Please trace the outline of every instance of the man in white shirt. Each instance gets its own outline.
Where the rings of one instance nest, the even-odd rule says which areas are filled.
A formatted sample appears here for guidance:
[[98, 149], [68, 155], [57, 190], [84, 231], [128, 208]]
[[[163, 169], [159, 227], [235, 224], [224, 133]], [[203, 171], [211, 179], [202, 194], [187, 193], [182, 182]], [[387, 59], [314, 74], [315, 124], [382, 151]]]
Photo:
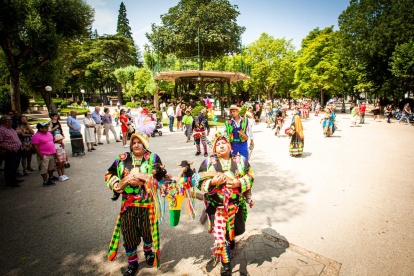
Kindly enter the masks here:
[[170, 103], [168, 108], [167, 111], [167, 115], [169, 118], [169, 126], [170, 132], [174, 132], [173, 129], [174, 120], [175, 114], [174, 110], [173, 105], [174, 104]]

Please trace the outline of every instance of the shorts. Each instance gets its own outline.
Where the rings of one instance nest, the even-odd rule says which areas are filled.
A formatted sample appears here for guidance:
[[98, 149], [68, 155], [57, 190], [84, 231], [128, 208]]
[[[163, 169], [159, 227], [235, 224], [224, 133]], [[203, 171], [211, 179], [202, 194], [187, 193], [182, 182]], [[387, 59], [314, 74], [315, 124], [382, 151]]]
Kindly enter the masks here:
[[182, 116], [177, 116], [176, 119], [177, 117], [177, 122], [181, 122], [182, 120]]
[[44, 155], [44, 157], [42, 161], [38, 155], [37, 156], [37, 160], [40, 167], [40, 172], [41, 174], [45, 174], [49, 171], [53, 171], [56, 163], [55, 164], [55, 159], [54, 154], [50, 154], [52, 155]]
[[22, 157], [29, 157], [33, 155], [33, 151], [32, 149], [28, 150], [24, 150], [23, 148], [22, 153]]

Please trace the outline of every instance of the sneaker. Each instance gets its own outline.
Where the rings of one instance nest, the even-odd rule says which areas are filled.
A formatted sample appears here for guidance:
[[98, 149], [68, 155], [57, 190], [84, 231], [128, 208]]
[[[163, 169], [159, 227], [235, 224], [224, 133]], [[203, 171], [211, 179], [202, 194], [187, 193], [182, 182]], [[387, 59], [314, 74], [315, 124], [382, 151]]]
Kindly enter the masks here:
[[130, 147], [127, 145], [122, 146], [125, 148], [126, 148]]
[[66, 180], [63, 175], [59, 177], [59, 181], [63, 182], [64, 181]]
[[155, 254], [151, 251], [147, 252], [144, 252], [145, 257], [146, 261], [146, 262], [149, 266], [153, 266], [153, 265], [155, 258]]
[[48, 179], [50, 180], [59, 180], [59, 178], [55, 176], [53, 176]]
[[138, 263], [134, 264], [129, 264], [126, 270], [123, 275], [124, 276], [132, 276], [136, 275], [136, 274], [138, 271], [139, 267]]
[[43, 187], [50, 186], [54, 186], [55, 184], [56, 183], [52, 182], [49, 180], [50, 181], [43, 182]]
[[198, 152], [194, 155], [197, 156], [201, 154], [201, 152]]
[[98, 142], [98, 145], [103, 145], [103, 143], [102, 142]]
[[68, 179], [69, 181], [69, 177], [67, 175], [63, 175], [67, 181]]

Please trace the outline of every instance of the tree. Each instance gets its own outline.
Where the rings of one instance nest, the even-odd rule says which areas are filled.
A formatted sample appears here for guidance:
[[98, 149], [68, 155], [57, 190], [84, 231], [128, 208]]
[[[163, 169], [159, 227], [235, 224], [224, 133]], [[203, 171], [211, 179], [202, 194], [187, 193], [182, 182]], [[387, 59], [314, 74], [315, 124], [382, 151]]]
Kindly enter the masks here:
[[[88, 65], [88, 68], [95, 69], [112, 74], [116, 69], [130, 65], [133, 65], [134, 59], [135, 47], [131, 45], [131, 41], [130, 39], [120, 35], [104, 35], [92, 42], [91, 48], [87, 55], [91, 55], [94, 59], [92, 63]], [[122, 92], [121, 85], [117, 80], [116, 84], [118, 96], [118, 100], [122, 105]], [[116, 78], [112, 75], [114, 79]]]
[[198, 55], [198, 42], [200, 45], [200, 67], [201, 71], [203, 67], [203, 57], [219, 57], [237, 52], [240, 44], [240, 38], [245, 29], [237, 24], [237, 18], [239, 14], [238, 5], [232, 5], [226, 0], [181, 0], [177, 5], [169, 9], [168, 13], [161, 16], [162, 21], [161, 26], [152, 25], [152, 33], [146, 33], [147, 37], [154, 49], [158, 49], [163, 54], [167, 54], [174, 53], [178, 58], [186, 57], [190, 57]]
[[364, 83], [371, 83], [376, 94], [382, 92], [385, 98], [386, 94], [391, 95], [398, 91], [400, 84], [399, 80], [393, 75], [390, 69], [393, 54], [397, 45], [401, 45], [410, 41], [414, 36], [414, 6], [412, 0], [387, 0], [383, 1], [373, 0], [351, 0], [349, 5], [345, 11], [339, 16], [338, 23], [339, 23], [342, 47], [357, 71], [357, 72], [365, 75]]
[[252, 78], [246, 82], [248, 82], [263, 94], [267, 94], [267, 99], [272, 100], [274, 94], [281, 83], [285, 81], [292, 82], [294, 71], [294, 63], [296, 54], [290, 40], [283, 39], [277, 39], [265, 33], [264, 32], [256, 42], [255, 40], [247, 50], [251, 52], [253, 65], [252, 72]]
[[319, 91], [322, 106], [325, 102], [324, 94], [329, 91], [332, 92], [337, 92], [341, 91], [343, 85], [342, 80], [343, 75], [341, 69], [339, 52], [337, 48], [337, 36], [333, 29], [333, 25], [323, 30], [315, 29], [302, 41], [302, 48], [299, 52], [299, 56], [295, 65], [295, 81], [298, 85], [296, 93], [300, 96], [305, 96], [310, 97], [315, 96], [315, 92]]
[[123, 68], [119, 68], [114, 71], [114, 74], [118, 82], [121, 83], [122, 88], [125, 94], [129, 97], [131, 97], [131, 101], [135, 101], [135, 97], [138, 93], [136, 92], [139, 92], [135, 89], [134, 82], [135, 78], [135, 74], [139, 72], [140, 70], [141, 69], [135, 66], [128, 66]]
[[390, 65], [390, 69], [395, 77], [399, 78], [400, 82], [400, 88], [404, 94], [408, 91], [414, 92], [414, 42], [410, 40], [410, 42], [399, 45], [397, 45], [393, 54], [391, 58]]
[[21, 113], [20, 104], [20, 79], [21, 73], [28, 71], [35, 70], [56, 59], [61, 45], [62, 41], [76, 39], [81, 37], [87, 33], [88, 29], [92, 22], [94, 13], [93, 9], [82, 0], [68, 0], [64, 1], [42, 0], [29, 0], [11, 1], [1, 0], [0, 5], [0, 45], [5, 54], [11, 81], [10, 91], [13, 110], [14, 109]]

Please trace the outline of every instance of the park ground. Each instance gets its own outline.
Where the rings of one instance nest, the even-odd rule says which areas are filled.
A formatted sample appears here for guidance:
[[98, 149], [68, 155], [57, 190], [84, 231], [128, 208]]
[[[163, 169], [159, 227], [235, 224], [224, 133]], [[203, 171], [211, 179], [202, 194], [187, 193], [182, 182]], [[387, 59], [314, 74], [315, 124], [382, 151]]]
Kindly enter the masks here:
[[[414, 127], [396, 123], [374, 122], [371, 116], [366, 119], [367, 123], [358, 127], [350, 127], [350, 114], [339, 114], [337, 119], [338, 129], [332, 137], [324, 138], [319, 118], [312, 117], [303, 121], [305, 140], [303, 157], [293, 158], [288, 155], [289, 136], [275, 137], [263, 122], [254, 127], [255, 147], [250, 161], [255, 173], [255, 185], [253, 189], [253, 198], [257, 204], [249, 211], [246, 233], [256, 228], [284, 239], [291, 243], [341, 263], [342, 267], [339, 275], [413, 275], [414, 267], [414, 187], [414, 150], [412, 146]], [[82, 157], [70, 158], [71, 168], [66, 171], [70, 181], [59, 182], [53, 187], [42, 188], [41, 178], [37, 171], [25, 178], [21, 189], [5, 190], [2, 182], [0, 193], [1, 235], [0, 275], [120, 275], [126, 266], [126, 257], [121, 245], [117, 261], [109, 262], [105, 258], [120, 206], [120, 201], [114, 202], [110, 201], [111, 193], [104, 184], [104, 174], [117, 155], [125, 151], [119, 143], [115, 143], [111, 136], [111, 144], [98, 146], [97, 150]], [[167, 211], [166, 222], [161, 225], [161, 270], [148, 267], [140, 254], [140, 275], [204, 275], [200, 268], [211, 258], [211, 249], [214, 239], [198, 221], [203, 204], [197, 201], [198, 211], [196, 220], [187, 223], [183, 207], [180, 225], [173, 228], [168, 225], [169, 217]], [[164, 127], [164, 136], [150, 139], [150, 150], [159, 154], [168, 171], [173, 174], [178, 174], [177, 160], [194, 160], [198, 168], [204, 157], [194, 157], [195, 147], [192, 143], [186, 143], [182, 132], [171, 133]], [[70, 142], [66, 139], [66, 148], [70, 153]]]

